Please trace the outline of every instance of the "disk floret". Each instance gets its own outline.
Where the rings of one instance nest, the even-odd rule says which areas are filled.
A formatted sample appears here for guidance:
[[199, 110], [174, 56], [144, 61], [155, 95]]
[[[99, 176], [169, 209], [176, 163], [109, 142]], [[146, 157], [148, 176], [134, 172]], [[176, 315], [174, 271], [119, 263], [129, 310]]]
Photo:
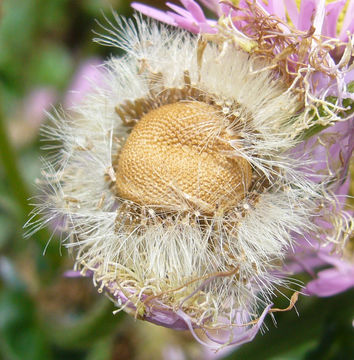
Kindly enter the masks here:
[[175, 103], [162, 106], [149, 112], [135, 126], [118, 156], [116, 170], [116, 187], [118, 196], [124, 199], [128, 199], [140, 204], [158, 207], [173, 210], [189, 210], [194, 208], [204, 213], [211, 214], [218, 210], [223, 212], [236, 205], [240, 199], [244, 198], [251, 183], [252, 172], [250, 164], [243, 158], [229, 156], [233, 149], [228, 141], [238, 138], [224, 124], [225, 120], [218, 112], [217, 108], [203, 102], [182, 100]]

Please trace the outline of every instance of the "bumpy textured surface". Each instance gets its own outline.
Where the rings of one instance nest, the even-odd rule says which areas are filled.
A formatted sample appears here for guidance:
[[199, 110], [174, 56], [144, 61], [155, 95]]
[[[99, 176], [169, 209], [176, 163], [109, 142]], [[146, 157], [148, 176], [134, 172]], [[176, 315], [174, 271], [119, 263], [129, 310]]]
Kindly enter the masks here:
[[135, 126], [119, 154], [116, 169], [116, 185], [117, 195], [125, 199], [131, 200], [141, 205], [151, 205], [167, 209], [176, 207], [189, 209], [192, 207], [205, 213], [213, 213], [218, 210], [224, 211], [234, 206], [243, 198], [251, 183], [252, 171], [250, 164], [244, 159], [231, 154], [232, 148], [227, 141], [233, 138], [226, 129], [225, 120], [215, 106], [200, 102], [178, 102], [162, 106], [149, 112]]

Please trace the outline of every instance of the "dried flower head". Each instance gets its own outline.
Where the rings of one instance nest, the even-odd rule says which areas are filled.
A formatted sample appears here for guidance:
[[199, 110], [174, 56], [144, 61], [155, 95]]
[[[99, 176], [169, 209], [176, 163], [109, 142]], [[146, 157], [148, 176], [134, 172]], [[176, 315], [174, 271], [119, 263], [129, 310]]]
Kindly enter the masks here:
[[[330, 156], [322, 151], [319, 158], [317, 142], [304, 143], [310, 113], [303, 100], [312, 92], [301, 86], [288, 87], [290, 72], [282, 73], [283, 67], [254, 52], [249, 53], [233, 42], [232, 34], [224, 34], [223, 47], [214, 38], [209, 41], [180, 30], [173, 31], [152, 21], [145, 22], [137, 15], [133, 21], [115, 17], [115, 23], [108, 22], [107, 33], [96, 39], [99, 43], [118, 47], [126, 51], [125, 57], [110, 59], [102, 69], [101, 84], [85, 96], [81, 104], [71, 109], [70, 113], [57, 113], [52, 116], [52, 125], [43, 128], [54, 154], [43, 171], [45, 186], [44, 200], [36, 210], [47, 218], [44, 223], [60, 218], [67, 236], [66, 246], [76, 249], [76, 268], [82, 273], [92, 276], [94, 281], [120, 308], [132, 313], [135, 317], [178, 329], [202, 330], [216, 345], [242, 343], [254, 338], [267, 312], [273, 312], [271, 298], [279, 285], [291, 286], [291, 281], [281, 271], [288, 256], [300, 242], [310, 243], [314, 238], [319, 243], [341, 248], [349, 236], [352, 218], [342, 208], [335, 191], [347, 174], [341, 170], [333, 172]], [[219, 329], [227, 340], [217, 340], [211, 333]], [[333, 103], [332, 112], [344, 111], [341, 102]], [[324, 227], [323, 222], [331, 218], [331, 225]], [[291, 308], [296, 298], [296, 293], [291, 302]], [[312, 112], [312, 121], [318, 125]], [[222, 27], [218, 27], [219, 40]]]

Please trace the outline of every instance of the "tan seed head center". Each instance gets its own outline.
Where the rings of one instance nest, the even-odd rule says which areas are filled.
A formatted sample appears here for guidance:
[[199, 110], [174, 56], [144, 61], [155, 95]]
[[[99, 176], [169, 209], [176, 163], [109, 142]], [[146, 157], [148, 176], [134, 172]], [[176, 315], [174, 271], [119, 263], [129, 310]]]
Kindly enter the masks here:
[[205, 213], [211, 214], [218, 210], [224, 211], [233, 207], [244, 197], [251, 184], [252, 171], [249, 163], [243, 158], [230, 155], [233, 149], [228, 142], [232, 138], [227, 133], [223, 125], [224, 119], [215, 106], [201, 102], [179, 102], [162, 106], [149, 112], [136, 124], [119, 154], [116, 169], [116, 189], [117, 195], [142, 205], [153, 206], [169, 209], [193, 208]]

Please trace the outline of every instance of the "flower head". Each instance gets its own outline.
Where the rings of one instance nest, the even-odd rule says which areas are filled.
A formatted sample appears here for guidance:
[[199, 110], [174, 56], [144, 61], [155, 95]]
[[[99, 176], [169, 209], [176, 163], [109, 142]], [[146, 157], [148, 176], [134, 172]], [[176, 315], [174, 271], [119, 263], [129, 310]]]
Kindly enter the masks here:
[[[176, 329], [189, 329], [197, 337], [197, 328], [218, 347], [222, 344], [238, 344], [252, 340], [261, 326], [264, 318], [272, 310], [272, 297], [279, 285], [288, 286], [291, 258], [302, 249], [325, 245], [336, 251], [344, 249], [352, 226], [351, 215], [344, 211], [341, 197], [353, 144], [349, 108], [345, 105], [350, 99], [347, 81], [349, 63], [345, 49], [341, 63], [335, 63], [331, 56], [332, 42], [328, 46], [314, 29], [293, 30], [281, 17], [270, 16], [266, 8], [250, 2], [238, 7], [231, 3], [208, 1], [202, 2], [220, 15], [219, 21], [208, 21], [195, 1], [188, 0], [182, 2], [186, 9], [172, 6], [180, 15], [165, 15], [145, 7], [138, 8], [173, 25], [198, 26], [188, 29], [208, 34], [201, 38], [181, 30], [171, 32], [168, 28], [136, 16], [135, 22], [115, 17], [115, 23], [108, 21], [107, 34], [96, 39], [100, 44], [115, 46], [126, 51], [125, 57], [110, 59], [102, 70], [100, 81], [70, 113], [52, 115], [53, 124], [43, 129], [49, 140], [60, 140], [61, 146], [53, 145], [56, 154], [45, 167], [45, 199], [37, 209], [49, 220], [60, 217], [67, 235], [66, 246], [76, 249], [76, 268], [91, 278], [121, 308], [138, 318]], [[313, 21], [324, 22], [318, 6]], [[289, 308], [293, 306], [297, 296], [295, 292]], [[222, 334], [222, 340], [214, 335], [215, 330]]]

